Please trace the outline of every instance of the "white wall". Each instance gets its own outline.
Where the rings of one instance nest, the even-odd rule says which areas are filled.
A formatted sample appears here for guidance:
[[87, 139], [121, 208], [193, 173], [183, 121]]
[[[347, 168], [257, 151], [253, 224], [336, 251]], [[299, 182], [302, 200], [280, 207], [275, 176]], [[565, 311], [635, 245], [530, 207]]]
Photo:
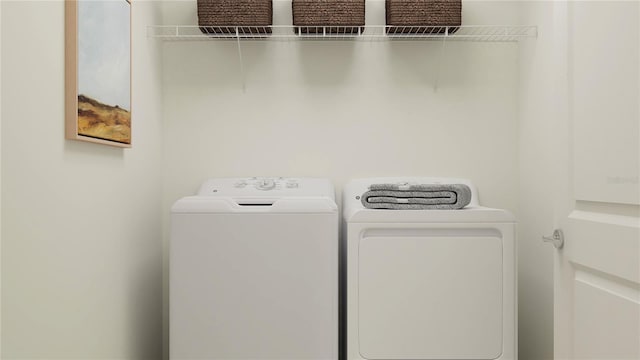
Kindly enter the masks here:
[[156, 3], [136, 1], [133, 6], [133, 148], [124, 150], [100, 145], [64, 140], [64, 1], [2, 1], [2, 141], [2, 331], [2, 359], [98, 359], [158, 359], [161, 355], [161, 213], [161, 112], [160, 58], [156, 44], [146, 38], [146, 24], [159, 22]]
[[[193, 193], [204, 178], [215, 176], [281, 175], [330, 177], [339, 186], [352, 177], [383, 175], [434, 175], [471, 177], [477, 184], [484, 204], [515, 210], [517, 181], [517, 46], [513, 44], [467, 43], [448, 43], [443, 61], [439, 91], [433, 89], [438, 67], [440, 44], [436, 42], [282, 42], [274, 41], [242, 42], [247, 92], [242, 91], [236, 43], [232, 42], [173, 42], [164, 44], [164, 107], [167, 161], [165, 165], [165, 206], [184, 195]], [[466, 7], [465, 18], [469, 23], [516, 22], [516, 8], [507, 3], [472, 2]], [[195, 23], [195, 2], [167, 3], [171, 10], [165, 12], [165, 23]], [[290, 1], [275, 2], [275, 21], [282, 23], [290, 14]], [[370, 22], [383, 22], [383, 1], [368, 7]]]
[[552, 234], [555, 221], [554, 210], [558, 202], [557, 196], [563, 192], [559, 185], [566, 175], [557, 167], [561, 158], [560, 153], [566, 149], [560, 146], [568, 141], [564, 120], [559, 112], [559, 102], [567, 100], [558, 93], [562, 87], [558, 85], [565, 80], [557, 70], [565, 67], [558, 63], [562, 59], [561, 52], [567, 50], [558, 47], [563, 28], [554, 14], [554, 1], [523, 1], [521, 11], [523, 24], [534, 24], [538, 26], [538, 39], [520, 43], [519, 126], [519, 227], [519, 350], [520, 360], [542, 360], [553, 359], [553, 342], [554, 338], [553, 319], [553, 246], [542, 243], [541, 236]]

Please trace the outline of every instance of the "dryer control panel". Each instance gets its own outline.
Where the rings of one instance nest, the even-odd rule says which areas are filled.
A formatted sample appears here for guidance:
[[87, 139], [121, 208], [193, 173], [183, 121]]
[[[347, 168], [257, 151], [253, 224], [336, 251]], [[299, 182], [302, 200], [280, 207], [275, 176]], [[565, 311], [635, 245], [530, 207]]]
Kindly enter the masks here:
[[250, 177], [246, 178], [225, 178], [209, 179], [203, 183], [198, 194], [200, 196], [252, 197], [256, 198], [265, 197], [273, 198], [289, 196], [299, 197], [318, 196], [325, 196], [334, 199], [334, 191], [333, 186], [327, 179], [311, 178], [267, 177]]

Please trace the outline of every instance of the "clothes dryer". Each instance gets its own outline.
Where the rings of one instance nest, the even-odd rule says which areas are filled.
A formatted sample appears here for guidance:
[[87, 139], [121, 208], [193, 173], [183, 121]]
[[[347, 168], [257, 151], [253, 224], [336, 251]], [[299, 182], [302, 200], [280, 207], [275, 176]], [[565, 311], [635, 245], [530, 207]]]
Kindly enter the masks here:
[[[416, 359], [430, 360], [455, 359], [516, 359], [517, 320], [516, 299], [516, 262], [515, 219], [508, 211], [483, 207], [478, 204], [476, 189], [470, 181], [462, 179], [426, 178], [370, 178], [351, 181], [343, 190], [343, 240], [346, 268], [347, 360]], [[390, 210], [366, 209], [360, 199], [372, 184], [396, 184], [430, 184], [435, 183], [466, 184], [471, 190], [471, 203], [462, 210]]]

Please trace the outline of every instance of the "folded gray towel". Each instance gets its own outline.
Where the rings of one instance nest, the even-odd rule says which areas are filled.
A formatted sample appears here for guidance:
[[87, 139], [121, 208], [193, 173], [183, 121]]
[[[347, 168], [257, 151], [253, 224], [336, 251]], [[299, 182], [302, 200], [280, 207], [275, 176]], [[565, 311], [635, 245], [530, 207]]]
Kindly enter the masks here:
[[471, 197], [471, 190], [467, 185], [461, 184], [374, 184], [369, 187], [369, 191], [365, 192], [360, 199], [365, 208], [374, 209], [415, 210], [435, 209], [450, 210], [462, 209], [470, 203]]

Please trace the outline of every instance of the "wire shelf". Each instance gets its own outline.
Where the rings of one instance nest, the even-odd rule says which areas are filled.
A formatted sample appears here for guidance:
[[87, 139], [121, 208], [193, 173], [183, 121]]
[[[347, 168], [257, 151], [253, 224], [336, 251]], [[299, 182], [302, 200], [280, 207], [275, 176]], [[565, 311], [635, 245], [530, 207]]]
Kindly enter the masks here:
[[170, 41], [225, 40], [289, 40], [293, 39], [324, 40], [442, 40], [504, 42], [515, 42], [525, 38], [532, 38], [537, 37], [537, 26], [478, 25], [474, 26], [396, 26], [380, 25], [358, 26], [296, 26], [290, 25], [258, 26], [208, 26], [154, 25], [148, 27], [148, 37]]

